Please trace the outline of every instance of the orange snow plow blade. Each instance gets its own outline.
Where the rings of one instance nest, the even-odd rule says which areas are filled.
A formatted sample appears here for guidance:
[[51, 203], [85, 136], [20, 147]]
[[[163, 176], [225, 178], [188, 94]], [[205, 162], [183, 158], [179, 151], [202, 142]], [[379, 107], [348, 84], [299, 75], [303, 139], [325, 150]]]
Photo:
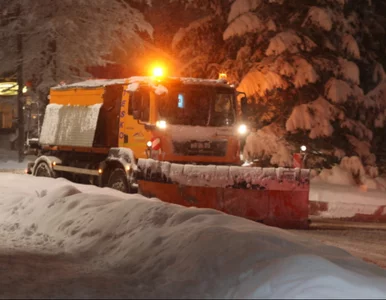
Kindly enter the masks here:
[[260, 222], [272, 226], [284, 228], [308, 228], [309, 184], [309, 171], [302, 169], [268, 168], [221, 166], [207, 166], [174, 164], [147, 159], [139, 160], [139, 172], [138, 183], [140, 193], [147, 197], [155, 197], [163, 201], [176, 204], [201, 208], [212, 208], [228, 214], [237, 216]]

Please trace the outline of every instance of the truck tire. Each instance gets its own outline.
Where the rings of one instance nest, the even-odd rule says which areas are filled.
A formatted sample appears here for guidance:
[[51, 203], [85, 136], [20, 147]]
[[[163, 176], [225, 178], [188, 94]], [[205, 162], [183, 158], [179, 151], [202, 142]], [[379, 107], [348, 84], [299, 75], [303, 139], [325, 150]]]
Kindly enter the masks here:
[[124, 170], [120, 168], [116, 168], [118, 169], [115, 169], [111, 172], [108, 180], [107, 187], [126, 193], [130, 193], [130, 190], [126, 174]]
[[36, 168], [34, 171], [34, 176], [39, 177], [48, 177], [53, 178], [55, 177], [52, 171], [49, 167], [47, 163], [45, 162], [40, 162], [36, 167]]

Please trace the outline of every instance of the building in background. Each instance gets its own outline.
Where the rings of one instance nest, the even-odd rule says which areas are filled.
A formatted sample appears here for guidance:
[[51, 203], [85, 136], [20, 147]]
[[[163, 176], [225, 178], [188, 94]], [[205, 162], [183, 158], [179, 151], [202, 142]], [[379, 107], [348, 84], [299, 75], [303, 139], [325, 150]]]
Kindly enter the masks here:
[[[18, 113], [17, 98], [18, 86], [16, 82], [3, 80], [0, 79], [0, 148], [7, 149], [16, 150], [17, 146], [18, 128]], [[27, 94], [27, 87], [23, 88], [24, 95], [23, 104], [28, 97]], [[25, 120], [27, 120], [28, 115], [26, 110]], [[25, 124], [26, 131], [28, 131], [27, 123]]]

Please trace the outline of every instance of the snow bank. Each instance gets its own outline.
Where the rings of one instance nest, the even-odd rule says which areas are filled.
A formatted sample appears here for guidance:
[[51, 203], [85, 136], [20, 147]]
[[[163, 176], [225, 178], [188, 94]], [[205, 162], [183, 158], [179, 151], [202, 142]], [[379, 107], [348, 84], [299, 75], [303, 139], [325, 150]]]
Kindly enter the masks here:
[[[378, 168], [371, 166], [364, 167], [359, 157], [355, 156], [351, 157], [343, 157], [339, 165], [334, 166], [330, 169], [324, 169], [317, 175], [312, 178], [312, 183], [326, 183], [334, 185], [350, 186], [355, 187], [360, 187], [363, 191], [372, 190], [386, 191], [386, 179], [378, 177]], [[385, 199], [386, 195], [384, 195]], [[385, 201], [386, 206], [386, 200]]]
[[349, 171], [345, 170], [338, 166], [335, 166], [331, 168], [333, 169], [323, 169], [320, 174], [312, 179], [313, 182], [323, 182], [331, 184], [350, 186], [354, 186], [357, 184], [356, 183], [352, 175]]
[[[370, 190], [366, 190], [361, 187], [344, 185], [332, 185], [322, 181], [314, 180], [311, 185], [309, 198], [311, 202], [311, 209], [310, 214], [326, 219], [330, 219], [351, 218], [364, 221], [366, 219], [374, 222], [380, 219], [385, 219], [386, 215], [386, 197], [384, 191]], [[320, 208], [320, 206], [315, 211], [312, 207], [323, 202], [325, 208]], [[361, 218], [361, 216], [366, 216]]]
[[[0, 209], [1, 231], [14, 239], [34, 239], [37, 235], [45, 234], [64, 251], [91, 261], [95, 267], [120, 270], [120, 278], [124, 283], [124, 291], [129, 298], [300, 298], [386, 298], [386, 271], [355, 258], [343, 250], [321, 244], [280, 229], [270, 227], [208, 209], [186, 208], [165, 203], [155, 199], [146, 199], [138, 195], [126, 195], [113, 190], [72, 184], [62, 179], [36, 178], [24, 175], [0, 174]], [[115, 286], [111, 285], [111, 297], [115, 297]]]

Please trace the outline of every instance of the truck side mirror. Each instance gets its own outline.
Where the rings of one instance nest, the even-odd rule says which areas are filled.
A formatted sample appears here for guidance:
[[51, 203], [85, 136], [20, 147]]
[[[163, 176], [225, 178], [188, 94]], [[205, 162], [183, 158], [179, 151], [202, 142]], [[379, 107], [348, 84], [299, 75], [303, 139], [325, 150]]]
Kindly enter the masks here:
[[241, 107], [241, 111], [244, 116], [247, 113], [248, 103], [247, 97], [242, 97], [240, 101]]

